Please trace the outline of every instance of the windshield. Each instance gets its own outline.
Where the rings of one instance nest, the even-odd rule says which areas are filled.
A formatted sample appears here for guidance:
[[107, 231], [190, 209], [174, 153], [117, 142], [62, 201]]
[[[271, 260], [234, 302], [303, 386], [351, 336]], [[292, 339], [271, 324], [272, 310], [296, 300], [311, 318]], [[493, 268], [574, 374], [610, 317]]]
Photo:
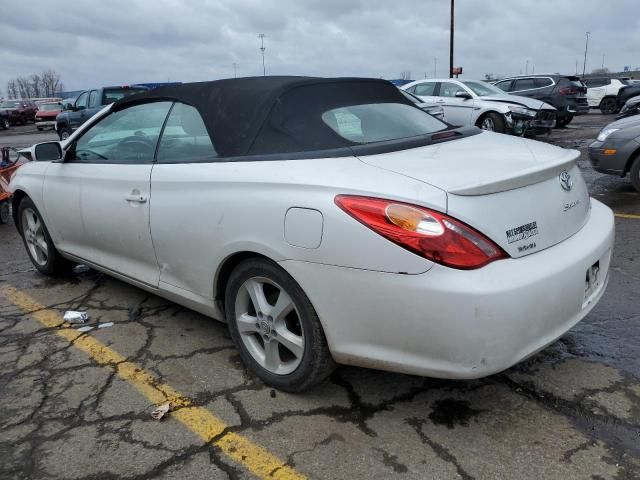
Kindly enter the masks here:
[[422, 111], [409, 105], [394, 103], [380, 103], [377, 104], [353, 105], [329, 110], [322, 115], [322, 120], [339, 135], [349, 141], [361, 144], [407, 138], [432, 133], [446, 129], [447, 125]]
[[62, 109], [62, 105], [58, 103], [44, 103], [39, 106], [39, 110], [44, 111], [51, 111], [60, 110]]
[[0, 105], [1, 108], [9, 108], [18, 107], [20, 106], [20, 102], [6, 101], [4, 103], [3, 101]]
[[477, 95], [481, 97], [484, 96], [500, 94], [498, 95], [504, 95], [504, 91], [490, 84], [478, 81], [462, 81], [463, 84], [470, 89]]

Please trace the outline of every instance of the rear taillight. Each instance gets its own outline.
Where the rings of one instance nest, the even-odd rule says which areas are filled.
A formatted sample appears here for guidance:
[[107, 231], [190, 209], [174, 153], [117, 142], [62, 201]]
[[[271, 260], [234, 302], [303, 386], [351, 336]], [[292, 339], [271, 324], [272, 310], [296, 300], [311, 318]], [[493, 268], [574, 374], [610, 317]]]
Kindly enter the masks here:
[[569, 87], [561, 87], [560, 89], [559, 87], [558, 93], [561, 95], [575, 95], [577, 92], [573, 88]]
[[480, 233], [462, 222], [441, 213], [422, 207], [390, 200], [368, 197], [345, 195], [340, 195], [335, 198], [335, 203], [348, 214], [377, 233], [400, 246], [418, 255], [445, 266], [460, 269], [477, 269], [495, 260], [509, 257], [500, 247]]

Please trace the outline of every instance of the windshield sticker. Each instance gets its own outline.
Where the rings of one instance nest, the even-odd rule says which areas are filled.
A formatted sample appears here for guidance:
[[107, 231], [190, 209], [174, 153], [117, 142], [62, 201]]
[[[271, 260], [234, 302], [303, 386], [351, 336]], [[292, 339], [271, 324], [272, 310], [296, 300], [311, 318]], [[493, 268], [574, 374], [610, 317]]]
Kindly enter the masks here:
[[529, 223], [506, 231], [507, 240], [509, 244], [522, 240], [529, 238], [538, 234], [538, 229], [536, 221]]

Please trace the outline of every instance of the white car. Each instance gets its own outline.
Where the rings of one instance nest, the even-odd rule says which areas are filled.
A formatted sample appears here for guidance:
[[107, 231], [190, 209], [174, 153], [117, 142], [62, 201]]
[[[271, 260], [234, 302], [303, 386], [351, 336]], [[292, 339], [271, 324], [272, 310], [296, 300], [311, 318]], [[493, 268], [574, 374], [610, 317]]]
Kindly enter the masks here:
[[447, 125], [412, 105], [391, 83], [374, 79], [324, 79], [293, 77], [261, 77], [177, 85], [127, 97], [105, 108], [64, 142], [41, 143], [29, 148], [33, 161], [22, 166], [12, 180], [14, 219], [35, 268], [48, 276], [63, 272], [77, 261], [226, 323], [247, 367], [268, 384], [287, 391], [301, 391], [326, 377], [337, 363], [444, 378], [473, 379], [504, 370], [550, 344], [587, 315], [603, 295], [607, 282], [614, 238], [613, 212], [590, 196], [576, 163], [579, 153], [535, 141]]
[[630, 84], [626, 79], [612, 78], [586, 78], [581, 81], [587, 86], [587, 101], [590, 108], [599, 108], [603, 114], [609, 114], [615, 113], [617, 109], [616, 102], [616, 97], [618, 92], [621, 88]]
[[508, 94], [493, 85], [482, 81], [447, 79], [416, 80], [400, 87], [425, 101], [442, 105], [447, 122], [459, 126], [477, 126], [483, 129], [500, 133], [511, 133], [517, 135], [528, 133], [549, 133], [555, 124], [556, 110], [553, 106], [536, 99]]

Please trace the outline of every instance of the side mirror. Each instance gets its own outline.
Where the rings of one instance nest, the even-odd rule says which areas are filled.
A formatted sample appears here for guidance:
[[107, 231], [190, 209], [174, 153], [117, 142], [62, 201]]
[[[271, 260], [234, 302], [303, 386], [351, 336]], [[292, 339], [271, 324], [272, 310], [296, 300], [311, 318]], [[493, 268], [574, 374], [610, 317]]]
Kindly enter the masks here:
[[36, 145], [34, 149], [34, 156], [36, 161], [59, 161], [63, 159], [63, 152], [59, 142], [45, 142]]
[[470, 94], [468, 92], [464, 91], [457, 91], [454, 96], [457, 98], [461, 98], [467, 100], [472, 98]]

